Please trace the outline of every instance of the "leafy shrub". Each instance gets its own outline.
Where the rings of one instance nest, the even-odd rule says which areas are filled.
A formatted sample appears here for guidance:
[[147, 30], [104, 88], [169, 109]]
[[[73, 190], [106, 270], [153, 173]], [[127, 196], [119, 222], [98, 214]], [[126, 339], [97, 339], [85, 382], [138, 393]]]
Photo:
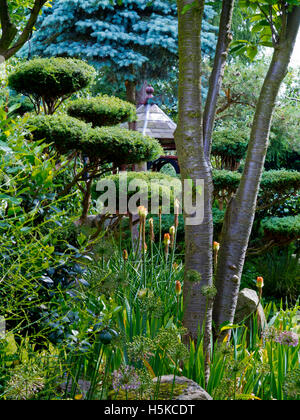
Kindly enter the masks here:
[[162, 149], [158, 141], [148, 136], [144, 136], [139, 132], [117, 127], [103, 127], [94, 129], [89, 125], [84, 122], [70, 116], [61, 114], [51, 115], [42, 115], [33, 117], [28, 120], [28, 124], [31, 128], [32, 136], [33, 140], [43, 140], [48, 143], [53, 143], [59, 152], [66, 153], [72, 150], [77, 150], [82, 152], [93, 160], [97, 159], [103, 162], [111, 162], [123, 164], [128, 163], [135, 163], [154, 159], [162, 153]]
[[[64, 285], [58, 280], [63, 278], [64, 274], [59, 275], [59, 269], [68, 267], [68, 283], [75, 280], [76, 275], [71, 274], [74, 267], [74, 248], [68, 242], [68, 231], [74, 220], [78, 215], [71, 212], [70, 208], [79, 208], [78, 198], [70, 196], [62, 198], [57, 198], [57, 191], [60, 185], [55, 176], [57, 171], [55, 157], [47, 159], [44, 150], [46, 145], [27, 142], [24, 138], [24, 121], [14, 122], [8, 118], [4, 120], [6, 127], [2, 133], [0, 147], [0, 274], [2, 280], [0, 294], [1, 306], [0, 315], [6, 314], [8, 326], [25, 325], [39, 319], [41, 315], [41, 306], [50, 300], [50, 289], [57, 284]], [[4, 125], [0, 114], [0, 127]], [[38, 329], [38, 325], [34, 324], [33, 328]], [[73, 205], [69, 207], [70, 202], [74, 200]]]
[[[276, 198], [278, 198], [278, 194], [290, 195], [290, 194], [300, 189], [300, 173], [296, 171], [279, 170], [263, 171], [260, 187], [260, 195], [259, 200], [267, 201], [263, 198], [267, 195], [273, 196], [277, 194]], [[215, 195], [219, 193], [219, 191], [225, 190], [229, 193], [235, 192], [239, 185], [242, 176], [239, 172], [226, 170], [213, 170], [213, 179], [215, 191]]]
[[44, 142], [49, 144], [53, 143], [57, 149], [62, 153], [66, 153], [72, 150], [80, 149], [81, 142], [87, 137], [91, 127], [83, 122], [69, 116], [61, 114], [54, 115], [41, 115], [32, 117], [26, 122], [31, 132], [32, 139], [35, 141], [43, 140]]
[[213, 180], [215, 191], [215, 193], [222, 190], [227, 190], [227, 192], [232, 193], [230, 192], [235, 192], [239, 185], [241, 179], [241, 175], [240, 173], [227, 170], [213, 170]]
[[240, 130], [229, 128], [221, 130], [216, 130], [213, 136], [212, 149], [212, 155], [221, 158], [217, 159], [218, 169], [226, 169], [235, 170], [238, 168], [240, 160], [245, 157], [248, 145], [248, 142], [246, 134]]
[[159, 142], [151, 137], [142, 135], [141, 133], [117, 127], [103, 127], [99, 128], [91, 129], [88, 136], [80, 143], [80, 150], [85, 154], [94, 158], [96, 157], [107, 162], [113, 162], [118, 164], [135, 163], [142, 161], [148, 161], [153, 160], [163, 153], [162, 149]]
[[136, 109], [134, 105], [128, 102], [122, 100], [116, 97], [112, 97], [105, 95], [87, 99], [86, 98], [78, 99], [71, 102], [67, 109], [68, 114], [73, 117], [83, 120], [88, 123], [92, 123], [93, 127], [110, 126], [129, 121], [134, 121], [136, 118]]
[[275, 193], [284, 191], [284, 192], [293, 190], [296, 191], [300, 189], [300, 172], [294, 171], [288, 171], [283, 169], [281, 170], [276, 170], [264, 171], [262, 177], [260, 188], [267, 191], [271, 190]]
[[[162, 198], [165, 194], [170, 194], [170, 209], [172, 212], [174, 205], [174, 189], [169, 187], [174, 184], [176, 189], [181, 187], [181, 181], [177, 178], [171, 177], [171, 176], [156, 172], [134, 172], [132, 171], [127, 173], [127, 194], [128, 200], [134, 195], [136, 194], [136, 191], [128, 191], [128, 186], [130, 182], [136, 180], [140, 180], [146, 182], [147, 186], [148, 198], [148, 205], [149, 213], [151, 210], [151, 183], [159, 185], [159, 198], [161, 204]], [[116, 192], [118, 197], [120, 189], [120, 179], [119, 175], [112, 175], [102, 179], [109, 179], [113, 181], [116, 187]]]
[[267, 236], [269, 236], [280, 239], [280, 238], [291, 239], [296, 239], [300, 238], [300, 215], [290, 216], [280, 218], [278, 217], [273, 217], [262, 220], [261, 226]]
[[55, 110], [59, 98], [67, 98], [72, 94], [86, 87], [92, 82], [95, 72], [93, 68], [81, 60], [65, 58], [50, 58], [48, 59], [35, 59], [25, 63], [20, 64], [14, 72], [8, 76], [8, 81], [9, 87], [22, 94], [31, 97], [36, 104], [38, 110], [41, 100], [43, 99], [48, 108], [46, 112], [52, 114]]

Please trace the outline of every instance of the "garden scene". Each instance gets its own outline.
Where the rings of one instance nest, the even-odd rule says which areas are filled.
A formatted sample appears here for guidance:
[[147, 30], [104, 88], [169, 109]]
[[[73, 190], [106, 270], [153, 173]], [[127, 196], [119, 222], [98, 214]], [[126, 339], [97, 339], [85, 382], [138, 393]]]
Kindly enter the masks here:
[[300, 210], [300, 0], [81, 0], [0, 0], [0, 400], [94, 400], [110, 402], [116, 407], [123, 401], [152, 401], [247, 400], [300, 400]]

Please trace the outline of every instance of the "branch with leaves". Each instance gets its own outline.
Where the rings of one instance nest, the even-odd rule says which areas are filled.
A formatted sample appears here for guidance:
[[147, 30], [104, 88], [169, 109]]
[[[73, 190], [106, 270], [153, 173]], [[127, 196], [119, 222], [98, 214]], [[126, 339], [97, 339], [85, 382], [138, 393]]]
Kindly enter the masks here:
[[27, 21], [25, 26], [20, 34], [16, 25], [13, 21], [9, 9], [9, 4], [7, 0], [0, 0], [0, 19], [1, 29], [2, 33], [0, 41], [0, 55], [4, 57], [6, 61], [7, 60], [17, 53], [30, 38], [32, 33], [34, 29], [34, 26], [43, 7], [46, 3], [50, 4], [50, 0], [35, 0], [31, 8], [29, 8], [31, 6], [31, 2], [28, 2], [28, 6], [30, 13]]

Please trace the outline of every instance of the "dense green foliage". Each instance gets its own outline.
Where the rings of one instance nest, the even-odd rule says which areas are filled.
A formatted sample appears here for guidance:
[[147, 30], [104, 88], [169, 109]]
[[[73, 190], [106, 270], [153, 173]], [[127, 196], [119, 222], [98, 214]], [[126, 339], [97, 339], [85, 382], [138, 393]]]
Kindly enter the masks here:
[[218, 169], [222, 169], [235, 170], [237, 169], [241, 160], [245, 157], [247, 149], [248, 143], [247, 134], [242, 132], [242, 130], [238, 130], [238, 132], [236, 128], [228, 128], [221, 130], [216, 130], [213, 135], [212, 152], [213, 156], [217, 157], [216, 161]]
[[134, 105], [115, 97], [110, 97], [105, 95], [93, 98], [83, 98], [72, 101], [67, 108], [67, 111], [70, 116], [83, 120], [88, 123], [92, 123], [93, 127], [117, 125], [117, 124], [136, 120], [136, 109]]
[[36, 59], [25, 63], [21, 63], [17, 69], [10, 75], [8, 79], [9, 87], [22, 94], [31, 97], [38, 105], [42, 99], [49, 105], [61, 98], [65, 98], [78, 91], [88, 86], [93, 80], [95, 73], [94, 69], [82, 61], [73, 59], [59, 58], [50, 58], [48, 59]]
[[98, 159], [102, 162], [113, 162], [117, 164], [130, 163], [152, 160], [156, 158], [162, 153], [162, 149], [157, 141], [151, 137], [143, 136], [141, 133], [117, 127], [99, 127], [94, 129], [89, 125], [75, 118], [62, 114], [52, 115], [53, 116], [43, 115], [33, 117], [28, 120], [28, 124], [32, 128], [31, 137], [36, 141], [43, 140], [48, 143], [53, 143], [60, 153], [67, 153], [73, 150], [82, 152], [93, 160]]
[[89, 156], [95, 157], [108, 162], [115, 162], [116, 164], [135, 163], [142, 161], [149, 161], [155, 159], [163, 153], [162, 149], [158, 141], [148, 136], [144, 136], [140, 133], [136, 131], [131, 131], [124, 128], [114, 127], [99, 127], [91, 130], [88, 137], [80, 145], [82, 152]]
[[[153, 190], [159, 194], [159, 201], [161, 205], [163, 196], [170, 196], [170, 209], [173, 210], [174, 206], [174, 201], [176, 193], [173, 187], [180, 190], [181, 186], [181, 183], [179, 179], [161, 173], [151, 172], [137, 172], [131, 171], [127, 173], [127, 187], [132, 181], [139, 180], [143, 181], [146, 184], [142, 188], [141, 193], [146, 192], [148, 197], [148, 207], [150, 212], [151, 206], [151, 195], [152, 197], [151, 183], [153, 186]], [[120, 190], [120, 179], [119, 175], [112, 175], [106, 178], [113, 181], [116, 187], [117, 195]], [[136, 191], [128, 191], [128, 200], [136, 194]]]
[[300, 239], [300, 215], [296, 216], [289, 216], [280, 218], [278, 217], [273, 217], [266, 219], [262, 221], [262, 227], [266, 234], [278, 239], [282, 238], [287, 239]]
[[77, 119], [64, 114], [57, 114], [55, 115], [42, 115], [30, 117], [27, 121], [27, 126], [31, 128], [30, 138], [31, 138], [35, 141], [43, 140], [45, 143], [54, 144], [57, 150], [61, 153], [67, 153], [73, 150], [80, 150], [81, 144], [88, 135], [92, 127]]
[[[112, 81], [124, 77], [129, 80], [135, 79], [139, 81], [146, 77], [162, 77], [167, 75], [177, 61], [177, 39], [178, 35], [176, 3], [168, 0], [161, 0], [150, 3], [146, 0], [125, 0], [121, 2], [104, 0], [99, 1], [87, 0], [81, 2], [70, 0], [67, 3], [63, 0], [56, 0], [51, 10], [47, 9], [38, 23], [40, 30], [35, 33], [32, 40], [32, 54], [40, 56], [61, 56], [80, 57], [92, 63], [98, 67], [106, 67], [106, 80]], [[215, 14], [212, 7], [208, 5], [205, 10], [204, 33], [202, 40], [202, 47], [204, 54], [210, 55], [213, 53], [216, 40], [216, 28], [209, 23]]]

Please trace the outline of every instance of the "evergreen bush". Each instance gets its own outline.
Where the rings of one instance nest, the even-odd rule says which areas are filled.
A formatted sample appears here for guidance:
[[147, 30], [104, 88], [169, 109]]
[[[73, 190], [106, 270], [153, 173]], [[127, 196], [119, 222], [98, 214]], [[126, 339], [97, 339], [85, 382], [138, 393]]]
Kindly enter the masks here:
[[295, 216], [289, 216], [280, 218], [278, 217], [273, 217], [264, 219], [261, 223], [261, 226], [265, 234], [279, 240], [282, 238], [285, 239], [300, 239], [300, 215]]
[[75, 100], [71, 102], [67, 109], [67, 113], [71, 116], [82, 120], [93, 125], [92, 127], [111, 126], [130, 121], [135, 121], [137, 117], [136, 114], [136, 109], [134, 105], [128, 102], [122, 100], [116, 97], [112, 97], [105, 95], [93, 98], [84, 98]]
[[73, 150], [80, 150], [80, 144], [88, 137], [91, 127], [85, 123], [75, 118], [62, 114], [57, 114], [53, 115], [41, 115], [30, 117], [27, 122], [27, 126], [31, 133], [31, 139], [35, 141], [43, 140], [45, 143], [54, 144], [55, 148], [61, 153], [67, 153]]
[[89, 86], [93, 79], [95, 74], [94, 68], [80, 60], [67, 58], [48, 58], [46, 59], [35, 59], [25, 63], [21, 63], [14, 72], [9, 75], [8, 80], [9, 87], [15, 91], [31, 98], [36, 106], [36, 110], [39, 111], [39, 106], [42, 100], [47, 107], [45, 111], [50, 114], [54, 113], [58, 104], [60, 99], [64, 100], [72, 94]]

